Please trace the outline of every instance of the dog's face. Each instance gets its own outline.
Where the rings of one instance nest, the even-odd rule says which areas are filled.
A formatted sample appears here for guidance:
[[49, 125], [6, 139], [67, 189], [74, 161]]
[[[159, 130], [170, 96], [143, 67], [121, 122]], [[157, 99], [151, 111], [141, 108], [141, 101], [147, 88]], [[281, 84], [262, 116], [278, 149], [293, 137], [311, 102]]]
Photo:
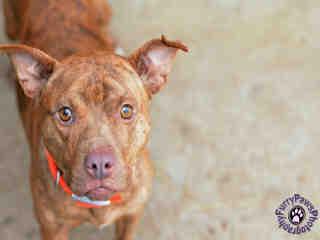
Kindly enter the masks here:
[[187, 50], [180, 42], [170, 42], [163, 38], [148, 42], [128, 58], [123, 58], [112, 54], [102, 53], [84, 57], [74, 56], [59, 62], [37, 50], [19, 46], [3, 47], [3, 50], [10, 54], [13, 63], [21, 86], [27, 96], [33, 99], [38, 105], [41, 120], [39, 126], [43, 143], [54, 157], [61, 172], [74, 193], [80, 196], [86, 196], [94, 200], [105, 200], [115, 193], [128, 191], [136, 176], [134, 170], [139, 161], [138, 157], [146, 144], [150, 128], [149, 113], [149, 100], [152, 94], [158, 92], [165, 82], [174, 58], [178, 49]]
[[145, 145], [149, 131], [148, 96], [138, 75], [127, 61], [117, 56], [101, 54], [88, 57], [75, 57], [68, 60], [55, 70], [41, 94], [41, 104], [47, 112], [42, 125], [42, 136], [47, 147], [56, 157], [57, 162], [72, 190], [78, 195], [86, 195], [91, 198], [103, 200], [110, 194], [125, 190], [131, 182], [132, 171], [135, 166], [136, 157]]

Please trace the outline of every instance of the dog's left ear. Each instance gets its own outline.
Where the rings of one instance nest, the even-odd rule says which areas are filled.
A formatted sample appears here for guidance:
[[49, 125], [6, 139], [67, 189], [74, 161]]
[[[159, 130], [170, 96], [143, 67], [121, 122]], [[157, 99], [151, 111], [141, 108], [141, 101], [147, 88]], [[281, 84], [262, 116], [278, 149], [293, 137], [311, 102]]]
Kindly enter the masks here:
[[46, 54], [40, 50], [23, 45], [0, 45], [0, 52], [7, 54], [10, 58], [13, 65], [19, 82], [26, 96], [32, 98], [36, 97], [39, 93], [44, 84], [46, 83], [54, 69], [54, 67], [58, 65], [58, 61], [51, 57]]
[[129, 61], [134, 68], [140, 76], [143, 82], [145, 88], [149, 96], [158, 92], [164, 85], [167, 81], [167, 77], [171, 69], [172, 64], [178, 50], [188, 52], [188, 48], [184, 44], [179, 41], [169, 41], [162, 35], [161, 39], [154, 39], [146, 43], [129, 57]]

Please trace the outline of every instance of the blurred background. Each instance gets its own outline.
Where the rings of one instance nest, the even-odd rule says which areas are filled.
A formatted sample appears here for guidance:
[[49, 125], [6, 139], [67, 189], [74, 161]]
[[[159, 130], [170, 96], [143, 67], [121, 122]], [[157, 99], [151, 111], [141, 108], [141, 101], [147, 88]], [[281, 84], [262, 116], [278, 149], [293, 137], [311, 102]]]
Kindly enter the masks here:
[[[319, 78], [320, 60], [320, 2], [316, 0], [189, 0], [111, 0], [113, 11], [112, 32], [123, 48], [129, 53], [146, 41], [163, 33], [170, 39], [181, 39], [191, 50], [189, 54], [179, 54], [167, 87], [153, 99], [152, 113], [153, 125], [150, 147], [156, 170], [155, 184], [152, 198], [147, 207], [136, 239], [145, 240], [155, 239], [162, 240], [210, 240], [297, 239], [279, 228], [273, 212], [283, 200], [296, 192], [307, 198], [316, 206], [320, 206], [319, 187], [320, 179], [319, 168], [320, 130], [319, 126], [320, 112], [320, 82]], [[16, 108], [14, 94], [5, 80], [8, 67], [6, 57], [1, 57], [0, 68], [1, 72], [0, 91], [0, 184], [0, 240], [39, 239], [38, 230], [33, 215], [28, 183], [28, 171], [29, 157], [26, 142]], [[71, 239], [109, 239], [105, 236], [112, 233], [112, 227], [100, 231], [90, 226], [75, 229]], [[309, 233], [299, 236], [300, 239], [320, 239], [320, 222], [318, 221]], [[1, 26], [0, 37], [2, 43], [8, 42]]]

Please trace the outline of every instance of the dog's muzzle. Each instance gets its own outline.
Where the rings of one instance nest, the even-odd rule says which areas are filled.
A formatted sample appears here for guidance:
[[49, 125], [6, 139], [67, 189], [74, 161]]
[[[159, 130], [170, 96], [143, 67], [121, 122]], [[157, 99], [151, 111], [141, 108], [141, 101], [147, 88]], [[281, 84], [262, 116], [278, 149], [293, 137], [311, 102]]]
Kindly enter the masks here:
[[103, 201], [95, 201], [85, 196], [79, 196], [73, 193], [69, 186], [66, 183], [62, 175], [61, 176], [61, 171], [59, 170], [53, 157], [47, 149], [48, 148], [44, 148], [44, 150], [48, 163], [49, 169], [51, 174], [54, 179], [56, 186], [60, 185], [64, 192], [71, 196], [72, 199], [75, 200], [77, 205], [81, 207], [88, 208], [97, 208], [107, 206], [111, 204], [117, 203], [121, 202], [122, 199], [120, 194], [116, 194], [107, 200]]

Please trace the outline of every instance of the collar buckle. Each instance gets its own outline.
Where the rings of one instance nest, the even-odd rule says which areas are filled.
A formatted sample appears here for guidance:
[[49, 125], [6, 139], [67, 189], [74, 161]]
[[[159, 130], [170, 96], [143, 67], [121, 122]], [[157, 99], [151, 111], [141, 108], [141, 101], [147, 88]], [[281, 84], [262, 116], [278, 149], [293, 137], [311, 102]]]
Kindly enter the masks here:
[[57, 170], [56, 177], [56, 182], [55, 180], [56, 187], [59, 185], [61, 174], [59, 170]]

